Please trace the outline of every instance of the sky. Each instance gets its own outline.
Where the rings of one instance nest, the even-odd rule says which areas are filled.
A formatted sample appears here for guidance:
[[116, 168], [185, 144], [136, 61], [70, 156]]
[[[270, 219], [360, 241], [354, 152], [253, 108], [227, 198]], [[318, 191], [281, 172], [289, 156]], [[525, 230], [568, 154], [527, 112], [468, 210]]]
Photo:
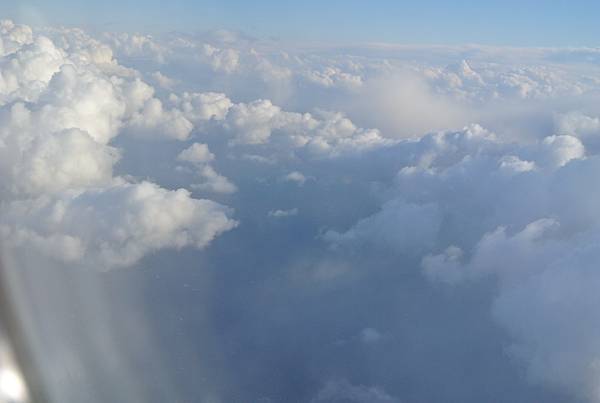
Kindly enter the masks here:
[[323, 42], [382, 42], [432, 44], [461, 44], [470, 43], [519, 46], [597, 46], [600, 32], [595, 16], [600, 12], [600, 5], [594, 1], [542, 1], [538, 0], [476, 1], [392, 1], [334, 0], [324, 1], [310, 0], [299, 2], [264, 0], [250, 2], [238, 0], [211, 1], [175, 0], [167, 2], [155, 0], [110, 0], [99, 2], [67, 0], [48, 1], [38, 0], [19, 0], [2, 3], [0, 10], [5, 16], [27, 23], [84, 25], [98, 29], [137, 30], [148, 32], [161, 32], [167, 30], [195, 31], [209, 29], [227, 29], [241, 31], [253, 36], [291, 40], [307, 40]]
[[[45, 402], [344, 403], [600, 403], [600, 213], [600, 48], [595, 46], [597, 5], [571, 2], [466, 3], [334, 1], [284, 5], [274, 2], [168, 2], [106, 1], [87, 4], [59, 1], [2, 3], [7, 19], [0, 19], [0, 272], [24, 334], [23, 341]], [[0, 399], [15, 393], [13, 373], [0, 358]]]

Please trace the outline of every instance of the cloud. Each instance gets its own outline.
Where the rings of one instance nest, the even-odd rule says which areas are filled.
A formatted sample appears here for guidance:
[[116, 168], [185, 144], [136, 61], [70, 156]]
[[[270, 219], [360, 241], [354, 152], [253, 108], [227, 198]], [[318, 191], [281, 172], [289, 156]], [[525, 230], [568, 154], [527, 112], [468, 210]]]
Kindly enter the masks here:
[[299, 210], [296, 208], [292, 208], [294, 209], [284, 210], [278, 209], [269, 211], [268, 214], [269, 217], [279, 218], [283, 218], [298, 215]]
[[338, 86], [354, 89], [361, 87], [363, 84], [363, 80], [360, 75], [356, 75], [342, 71], [341, 68], [329, 66], [321, 70], [311, 70], [305, 73], [305, 76], [308, 81], [327, 88]]
[[328, 231], [322, 238], [336, 246], [369, 247], [395, 254], [400, 262], [411, 256], [421, 257], [422, 271], [431, 280], [457, 286], [476, 283], [488, 277], [498, 281], [497, 294], [492, 297], [492, 315], [515, 338], [509, 350], [512, 357], [525, 364], [530, 380], [555, 385], [589, 401], [599, 401], [595, 365], [597, 354], [593, 320], [585, 314], [596, 301], [595, 293], [588, 291], [596, 281], [592, 266], [595, 261], [598, 221], [590, 215], [597, 191], [588, 188], [591, 173], [598, 164], [598, 155], [586, 155], [585, 147], [576, 137], [551, 135], [535, 144], [516, 144], [474, 126], [457, 133], [447, 132], [423, 137], [415, 142], [398, 143], [396, 156], [406, 161], [399, 171], [391, 199], [383, 204], [379, 212], [360, 220], [345, 232]]
[[216, 401], [383, 402], [480, 401], [523, 402], [600, 401], [597, 384], [599, 351], [596, 308], [600, 194], [594, 181], [600, 168], [597, 50], [591, 49], [519, 49], [473, 46], [434, 46], [367, 45], [339, 47], [287, 44], [274, 40], [259, 40], [229, 32], [171, 33], [154, 36], [130, 33], [91, 34], [78, 28], [35, 28], [0, 21], [0, 226], [1, 255], [16, 279], [13, 287], [37, 343], [36, 354], [55, 401]]
[[112, 180], [112, 169], [119, 157], [118, 149], [108, 146], [100, 146], [90, 137], [88, 133], [77, 129], [71, 129], [45, 136], [34, 140], [27, 152], [19, 162], [13, 166], [13, 186], [26, 194], [35, 194], [52, 193], [74, 187], [83, 187], [109, 184]]
[[129, 128], [134, 134], [144, 138], [160, 138], [164, 137], [171, 138], [175, 140], [186, 140], [193, 129], [193, 124], [186, 118], [182, 112], [176, 109], [165, 110], [161, 101], [155, 98], [151, 98], [145, 103], [143, 109], [134, 115], [129, 123]]
[[19, 201], [5, 207], [1, 225], [3, 238], [8, 247], [24, 251], [32, 247], [48, 257], [96, 269], [105, 270], [133, 265], [145, 255], [163, 248], [204, 247], [219, 234], [235, 227], [236, 222], [228, 218], [229, 210], [219, 204], [206, 200], [192, 199], [186, 190], [168, 191], [148, 182], [136, 184], [120, 184], [103, 189], [80, 192], [69, 192], [58, 197], [45, 197], [27, 202]]
[[26, 100], [35, 99], [43, 85], [48, 83], [52, 77], [64, 63], [63, 53], [58, 49], [54, 45], [50, 40], [44, 37], [38, 37], [31, 43], [24, 43], [22, 47], [17, 51], [15, 50], [4, 57], [2, 62], [3, 66], [0, 78], [0, 91], [4, 103], [20, 97]]
[[220, 49], [205, 43], [201, 49], [200, 57], [206, 61], [215, 71], [222, 71], [226, 73], [234, 72], [239, 67], [239, 52], [233, 49]]
[[297, 171], [293, 171], [283, 177], [284, 181], [297, 183], [300, 186], [304, 185], [304, 184], [307, 180], [307, 179], [302, 173]]
[[434, 88], [421, 76], [412, 72], [400, 70], [392, 74], [378, 76], [366, 81], [356, 98], [350, 98], [345, 102], [350, 113], [354, 116], [363, 124], [377, 127], [388, 136], [396, 138], [406, 138], [420, 135], [427, 132], [461, 126], [469, 122], [469, 114], [460, 102], [441, 94], [437, 94]]
[[152, 73], [152, 77], [156, 82], [159, 86], [165, 89], [170, 90], [178, 83], [178, 81], [167, 76], [163, 74], [159, 71]]
[[215, 158], [214, 154], [210, 152], [207, 144], [195, 143], [181, 152], [177, 157], [178, 160], [192, 163], [198, 171], [198, 175], [205, 181], [202, 183], [189, 185], [194, 189], [217, 193], [230, 194], [237, 191], [236, 186], [230, 182], [227, 178], [217, 173], [210, 164]]
[[354, 153], [391, 144], [393, 141], [385, 138], [375, 129], [364, 129], [356, 127], [353, 122], [341, 113], [318, 111], [316, 116], [306, 113], [287, 112], [267, 100], [258, 100], [248, 104], [238, 104], [233, 106], [227, 115], [224, 125], [225, 129], [233, 135], [232, 144], [251, 145], [272, 144], [276, 146], [283, 147], [283, 151], [298, 149], [304, 149], [309, 155], [334, 157], [341, 154]]
[[397, 201], [393, 201], [384, 205], [380, 211], [372, 216], [357, 223], [348, 231], [341, 233], [329, 231], [323, 235], [325, 240], [337, 245], [351, 245], [371, 244], [406, 253], [418, 253], [424, 249], [427, 250], [433, 246], [441, 223], [441, 216], [436, 205], [430, 204], [422, 205], [408, 204]]
[[360, 333], [360, 338], [362, 342], [368, 344], [372, 343], [376, 343], [382, 340], [384, 337], [377, 329], [371, 328], [364, 328]]
[[186, 117], [196, 124], [203, 121], [207, 121], [211, 119], [219, 120], [223, 120], [227, 114], [233, 103], [227, 98], [225, 94], [219, 93], [189, 93], [185, 92], [181, 97], [174, 96], [171, 100], [181, 107]]
[[445, 256], [434, 256], [426, 258], [423, 264], [427, 273], [435, 278], [454, 280], [490, 275], [497, 277], [500, 283], [498, 296], [494, 300], [492, 309], [495, 319], [515, 336], [515, 341], [508, 350], [514, 357], [527, 363], [528, 376], [534, 381], [547, 382], [570, 389], [574, 394], [591, 401], [599, 401], [596, 363], [597, 359], [595, 322], [588, 309], [597, 302], [596, 294], [593, 290], [598, 279], [592, 267], [597, 255], [597, 249], [593, 246], [597, 241], [597, 229], [567, 238], [561, 235], [561, 224], [554, 219], [544, 218], [530, 223], [513, 235], [507, 234], [506, 228], [500, 228], [484, 235], [475, 248], [470, 259], [463, 258], [457, 249], [446, 252]]
[[[147, 137], [186, 139], [193, 126], [178, 109], [164, 110], [161, 101], [154, 97], [154, 89], [125, 70], [117, 69], [110, 52], [103, 52], [107, 57], [82, 57], [83, 45], [60, 50], [49, 38], [41, 36], [30, 37], [30, 31], [5, 22], [3, 26], [3, 41], [8, 37], [11, 50], [1, 69], [3, 98], [0, 104], [0, 151], [4, 173], [0, 181], [4, 203], [0, 212], [3, 246], [9, 255], [37, 254], [73, 264], [103, 270], [134, 265], [145, 255], [164, 248], [205, 247], [213, 238], [235, 226], [230, 209], [211, 201], [192, 199], [187, 190], [170, 191], [150, 182], [132, 183], [114, 175], [113, 171], [123, 152], [109, 143], [125, 131]], [[212, 188], [230, 191], [232, 185], [209, 168], [202, 171]], [[203, 150], [205, 159], [210, 159], [210, 152], [198, 146], [187, 153], [196, 162]], [[91, 40], [86, 46], [101, 46]]]
[[7, 55], [14, 52], [23, 45], [28, 44], [33, 42], [33, 34], [32, 30], [29, 26], [17, 24], [8, 20], [2, 20], [0, 23], [0, 33], [2, 36], [2, 45], [1, 50], [2, 55]]
[[219, 174], [209, 165], [206, 165], [201, 167], [199, 171], [199, 175], [204, 181], [203, 183], [193, 184], [190, 186], [194, 189], [207, 191], [217, 193], [229, 194], [237, 192], [237, 187], [232, 183], [225, 177]]
[[178, 155], [177, 159], [183, 161], [199, 164], [211, 162], [216, 157], [210, 151], [207, 145], [199, 143], [194, 143], [189, 147], [184, 150]]

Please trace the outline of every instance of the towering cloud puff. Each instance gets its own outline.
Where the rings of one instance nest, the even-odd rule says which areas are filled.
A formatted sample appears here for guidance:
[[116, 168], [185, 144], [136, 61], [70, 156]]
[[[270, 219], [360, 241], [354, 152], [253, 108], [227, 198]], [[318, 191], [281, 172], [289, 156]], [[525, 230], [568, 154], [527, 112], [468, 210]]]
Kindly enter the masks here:
[[235, 227], [236, 222], [228, 218], [230, 210], [212, 201], [192, 199], [186, 190], [169, 191], [147, 181], [137, 184], [124, 183], [105, 188], [66, 192], [55, 197], [43, 197], [29, 201], [17, 201], [5, 207], [1, 225], [3, 236], [9, 247], [24, 251], [33, 246], [43, 254], [61, 260], [94, 269], [104, 270], [133, 265], [146, 254], [165, 248], [204, 247], [219, 234]]
[[[144, 138], [185, 139], [193, 128], [182, 111], [164, 109], [160, 100], [154, 98], [154, 89], [117, 65], [110, 52], [104, 52], [105, 56], [82, 57], [84, 46], [59, 49], [48, 37], [32, 36], [29, 29], [4, 22], [2, 26], [3, 59], [0, 66], [0, 153], [3, 172], [0, 181], [3, 203], [0, 209], [2, 243], [6, 254], [16, 259], [27, 254], [45, 256], [74, 265], [103, 270], [133, 265], [145, 255], [164, 248], [204, 247], [219, 234], [235, 227], [236, 222], [230, 218], [231, 210], [213, 201], [193, 199], [187, 190], [170, 191], [150, 182], [131, 182], [113, 175], [113, 168], [123, 153], [109, 143], [125, 131]], [[208, 167], [205, 175], [219, 190], [231, 185]], [[96, 50], [104, 48], [91, 40], [88, 45]]]

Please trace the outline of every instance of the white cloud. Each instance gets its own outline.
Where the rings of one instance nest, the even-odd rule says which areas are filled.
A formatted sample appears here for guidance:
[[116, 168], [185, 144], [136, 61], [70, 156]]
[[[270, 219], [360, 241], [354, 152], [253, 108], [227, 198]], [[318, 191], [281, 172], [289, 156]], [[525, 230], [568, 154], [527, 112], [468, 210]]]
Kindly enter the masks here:
[[0, 23], [1, 46], [0, 50], [1, 50], [0, 54], [4, 56], [14, 52], [23, 45], [33, 42], [33, 34], [32, 30], [29, 26], [16, 24], [14, 22], [7, 20], [2, 20]]
[[165, 89], [170, 90], [178, 83], [178, 81], [165, 75], [159, 71], [155, 71], [157, 72], [152, 73], [151, 77], [154, 79], [159, 86]]
[[296, 149], [305, 150], [310, 155], [321, 157], [331, 157], [358, 152], [388, 145], [394, 141], [384, 138], [377, 129], [364, 129], [356, 127], [352, 121], [340, 113], [317, 111], [316, 115], [304, 113], [287, 112], [267, 100], [258, 100], [248, 104], [237, 104], [231, 107], [226, 117], [224, 128], [233, 135], [232, 145], [262, 145], [269, 144], [275, 147], [283, 148], [282, 152], [288, 152]]
[[225, 177], [217, 173], [210, 164], [215, 158], [214, 154], [210, 152], [207, 144], [195, 143], [181, 152], [176, 159], [194, 164], [197, 170], [197, 173], [205, 182], [192, 184], [191, 187], [196, 190], [207, 191], [216, 193], [229, 194], [237, 192], [237, 187]]
[[158, 99], [153, 98], [147, 101], [141, 110], [133, 115], [128, 126], [135, 135], [144, 138], [169, 138], [182, 141], [188, 138], [193, 128], [193, 124], [186, 118], [182, 112], [177, 109], [164, 110], [163, 103]]
[[223, 120], [227, 114], [233, 103], [227, 98], [225, 94], [219, 93], [189, 93], [185, 92], [181, 97], [173, 96], [172, 101], [181, 108], [187, 118], [193, 122], [198, 123], [212, 119], [219, 120]]
[[361, 87], [363, 84], [363, 80], [361, 76], [342, 71], [340, 68], [329, 66], [321, 70], [311, 70], [303, 74], [311, 82], [324, 87], [332, 87], [339, 86], [344, 88], [355, 89]]
[[[170, 191], [148, 182], [130, 183], [113, 175], [113, 168], [123, 153], [109, 143], [125, 130], [146, 137], [186, 139], [193, 127], [178, 109], [165, 110], [160, 100], [154, 97], [154, 89], [117, 65], [109, 49], [74, 30], [66, 32], [62, 49], [45, 36], [31, 36], [30, 30], [4, 22], [0, 31], [4, 48], [10, 47], [9, 54], [0, 65], [0, 152], [3, 174], [0, 178], [0, 191], [5, 202], [0, 209], [1, 236], [6, 255], [20, 259], [27, 255], [40, 255], [90, 268], [107, 269], [133, 265], [145, 255], [164, 248], [205, 247], [213, 238], [235, 226], [229, 209], [212, 201], [192, 199], [186, 190]], [[232, 185], [208, 167], [202, 173], [214, 189], [231, 191]], [[187, 153], [196, 163], [200, 157], [210, 161], [212, 154], [198, 146]]]
[[200, 58], [211, 66], [213, 70], [218, 72], [221, 71], [227, 73], [232, 73], [238, 68], [240, 56], [238, 51], [231, 49], [221, 49], [205, 43], [201, 48]]
[[446, 132], [423, 137], [419, 140], [400, 143], [397, 148], [397, 158], [404, 160], [390, 201], [384, 203], [380, 211], [359, 221], [345, 232], [328, 231], [323, 238], [335, 245], [371, 245], [402, 256], [422, 257], [423, 271], [430, 279], [450, 284], [473, 283], [488, 275], [498, 280], [498, 294], [493, 299], [493, 316], [515, 339], [510, 349], [512, 356], [525, 363], [531, 380], [557, 385], [591, 401], [599, 401], [596, 364], [598, 357], [595, 328], [597, 321], [585, 314], [596, 302], [596, 293], [591, 291], [597, 279], [591, 267], [596, 259], [599, 228], [592, 205], [598, 198], [598, 192], [589, 183], [598, 164], [598, 155], [587, 156], [584, 145], [574, 136], [549, 136], [535, 144], [515, 144], [479, 129], [470, 128], [458, 133]]
[[159, 63], [164, 63], [167, 56], [170, 53], [167, 47], [160, 44], [151, 35], [146, 35], [123, 33], [118, 34], [106, 33], [105, 37], [109, 44], [120, 54], [127, 57], [136, 58], [145, 58], [147, 57]]
[[56, 48], [50, 40], [44, 37], [38, 37], [30, 44], [25, 44], [16, 51], [4, 57], [0, 63], [1, 72], [0, 77], [0, 93], [2, 96], [2, 104], [19, 98], [29, 101], [35, 99], [44, 87], [65, 62], [63, 52]]
[[544, 156], [544, 161], [552, 166], [562, 166], [572, 160], [584, 158], [585, 153], [585, 149], [580, 140], [573, 136], [563, 135], [558, 136], [557, 135], [545, 137], [542, 143], [543, 148], [542, 152]]
[[210, 151], [207, 145], [199, 143], [194, 143], [189, 147], [182, 151], [177, 157], [179, 160], [194, 163], [208, 163], [214, 160], [215, 156]]
[[235, 193], [238, 188], [225, 177], [219, 174], [210, 165], [207, 165], [200, 167], [199, 175], [205, 182], [190, 185], [193, 189], [225, 194]]
[[50, 134], [34, 140], [27, 152], [19, 162], [13, 166], [13, 186], [27, 194], [38, 194], [51, 193], [73, 187], [83, 187], [109, 184], [112, 180], [112, 169], [119, 156], [118, 151], [112, 147], [99, 145], [85, 132], [75, 129]]
[[[596, 106], [600, 83], [597, 72], [598, 49], [513, 49], [486, 47], [419, 47], [386, 45], [309, 49], [273, 41], [261, 41], [231, 33], [171, 34], [159, 37], [129, 33], [92, 36], [76, 27], [35, 30], [3, 20], [0, 24], [0, 235], [4, 255], [20, 262], [55, 262], [68, 266], [105, 270], [135, 265], [162, 249], [205, 248], [214, 239], [237, 225], [231, 209], [213, 201], [193, 198], [192, 193], [226, 200], [239, 210], [249, 228], [223, 240], [214, 258], [232, 265], [206, 284], [224, 287], [253, 302], [245, 318], [260, 313], [267, 331], [262, 333], [240, 320], [227, 345], [250, 343], [255, 347], [246, 362], [241, 348], [215, 372], [231, 374], [251, 361], [259, 369], [268, 361], [275, 371], [299, 359], [299, 390], [314, 401], [398, 402], [384, 390], [401, 390], [384, 375], [391, 369], [439, 378], [440, 388], [449, 394], [465, 387], [452, 385], [424, 362], [391, 363], [412, 347], [414, 333], [387, 339], [387, 329], [398, 329], [403, 319], [397, 299], [438, 292], [440, 287], [402, 292], [395, 280], [414, 281], [422, 273], [426, 279], [453, 287], [453, 294], [482, 295], [492, 281], [495, 291], [488, 295], [493, 320], [510, 339], [509, 355], [525, 368], [531, 380], [591, 401], [599, 401], [600, 321], [595, 316], [600, 278], [595, 272], [600, 236], [600, 193], [594, 181], [600, 171], [600, 109]], [[465, 336], [430, 310], [419, 316], [436, 345], [451, 345]], [[276, 329], [310, 327], [318, 324], [324, 332], [298, 340], [293, 353], [266, 341], [290, 339]], [[260, 288], [233, 269], [237, 262], [262, 262], [254, 273]], [[314, 373], [326, 379], [350, 373], [353, 381], [331, 381], [315, 394]], [[255, 371], [256, 390], [271, 390], [272, 372]], [[331, 341], [349, 328], [356, 355]], [[233, 388], [225, 397], [249, 388], [236, 378], [213, 383]], [[210, 305], [230, 307], [242, 299], [216, 299], [209, 291]], [[264, 236], [264, 248], [244, 237]], [[495, 379], [500, 386], [515, 380], [509, 376]], [[283, 225], [264, 225], [295, 215]], [[456, 363], [438, 363], [454, 372]], [[360, 306], [350, 304], [359, 292]], [[157, 92], [143, 77], [162, 88]], [[490, 366], [505, 369], [503, 361]]]
[[282, 218], [294, 216], [298, 215], [299, 212], [298, 208], [292, 208], [294, 209], [282, 210], [281, 209], [273, 210], [269, 211], [268, 214], [269, 217], [280, 218]]
[[462, 277], [463, 281], [474, 276], [493, 275], [499, 279], [499, 294], [493, 300], [493, 316], [516, 338], [509, 350], [512, 355], [527, 363], [528, 373], [532, 380], [552, 383], [570, 389], [575, 395], [597, 402], [600, 398], [596, 380], [599, 372], [595, 364], [598, 360], [597, 321], [589, 309], [599, 301], [595, 289], [600, 278], [593, 268], [598, 256], [598, 231], [586, 232], [569, 238], [562, 234], [559, 222], [554, 219], [545, 218], [530, 223], [511, 236], [501, 227], [483, 236], [468, 260], [458, 252], [446, 252], [445, 256], [434, 256], [424, 259], [424, 267], [428, 275], [454, 282]]
[[304, 185], [304, 184], [307, 180], [307, 179], [301, 172], [295, 171], [293, 171], [283, 177], [284, 181], [297, 183], [300, 186]]
[[4, 208], [0, 226], [6, 248], [16, 249], [18, 253], [31, 253], [32, 249], [46, 256], [93, 269], [105, 270], [133, 265], [145, 255], [164, 248], [204, 247], [219, 234], [235, 227], [236, 222], [228, 218], [230, 210], [212, 201], [192, 199], [186, 190], [169, 191], [149, 182], [137, 184], [119, 184], [105, 188], [66, 192], [55, 197], [43, 197], [34, 200], [14, 202]]

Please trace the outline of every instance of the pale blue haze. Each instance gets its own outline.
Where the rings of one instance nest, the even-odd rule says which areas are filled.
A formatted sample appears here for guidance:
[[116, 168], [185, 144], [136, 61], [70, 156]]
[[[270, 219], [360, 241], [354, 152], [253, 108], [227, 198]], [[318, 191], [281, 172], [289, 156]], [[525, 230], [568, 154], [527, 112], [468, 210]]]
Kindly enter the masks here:
[[600, 10], [600, 1], [538, 1], [534, 0], [478, 1], [399, 1], [333, 0], [327, 1], [309, 0], [290, 2], [270, 0], [251, 1], [233, 0], [173, 0], [169, 1], [151, 0], [116, 0], [94, 1], [60, 0], [18, 0], [1, 2], [0, 13], [21, 22], [39, 24], [62, 24], [78, 26], [85, 25], [89, 28], [152, 32], [173, 30], [202, 31], [209, 29], [232, 29], [262, 38], [276, 38], [286, 40], [304, 40], [333, 43], [348, 42], [390, 42], [424, 44], [461, 44], [470, 43], [524, 46], [597, 46], [600, 42], [600, 24], [596, 23]]

